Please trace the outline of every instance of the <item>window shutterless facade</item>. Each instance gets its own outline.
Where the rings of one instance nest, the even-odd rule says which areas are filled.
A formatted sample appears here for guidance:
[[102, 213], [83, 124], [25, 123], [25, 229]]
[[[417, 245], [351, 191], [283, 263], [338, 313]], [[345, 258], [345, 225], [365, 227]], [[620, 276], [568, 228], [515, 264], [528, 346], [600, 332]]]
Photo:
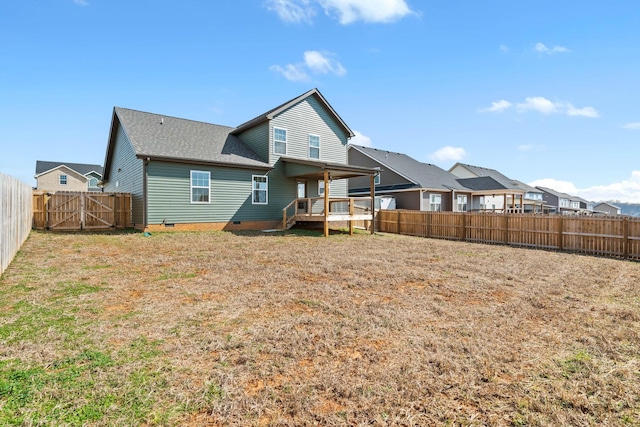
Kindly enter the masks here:
[[268, 204], [268, 176], [262, 176], [252, 175], [252, 204]]
[[274, 151], [275, 154], [286, 155], [287, 153], [287, 131], [286, 129], [274, 127], [273, 131]]
[[316, 135], [309, 134], [309, 158], [314, 159], [320, 159], [320, 136]]
[[318, 183], [318, 196], [324, 196], [325, 192], [325, 184], [324, 180], [319, 180]]
[[67, 175], [59, 175], [59, 184], [62, 185], [67, 185]]
[[193, 170], [190, 172], [191, 196], [191, 203], [210, 203], [210, 172], [206, 171], [197, 171]]
[[381, 176], [380, 178], [381, 173], [379, 171], [374, 177], [374, 185], [379, 185], [381, 182]]

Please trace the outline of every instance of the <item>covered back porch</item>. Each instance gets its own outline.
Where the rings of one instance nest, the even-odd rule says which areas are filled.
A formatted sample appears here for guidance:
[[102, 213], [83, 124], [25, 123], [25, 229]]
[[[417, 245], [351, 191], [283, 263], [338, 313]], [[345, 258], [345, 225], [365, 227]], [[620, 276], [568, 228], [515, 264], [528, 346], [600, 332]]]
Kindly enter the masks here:
[[[281, 158], [285, 165], [285, 175], [302, 183], [308, 180], [316, 180], [323, 185], [324, 193], [316, 197], [307, 197], [302, 186], [299, 186], [297, 197], [283, 209], [283, 220], [282, 227], [287, 230], [297, 222], [322, 222], [324, 226], [324, 235], [329, 236], [329, 223], [347, 222], [350, 234], [352, 234], [357, 223], [370, 223], [370, 233], [375, 233], [374, 221], [375, 209], [375, 176], [380, 173], [380, 168], [370, 168], [323, 162], [286, 158]], [[330, 194], [331, 182], [361, 176], [370, 176], [371, 197], [346, 197], [342, 195], [334, 197]]]

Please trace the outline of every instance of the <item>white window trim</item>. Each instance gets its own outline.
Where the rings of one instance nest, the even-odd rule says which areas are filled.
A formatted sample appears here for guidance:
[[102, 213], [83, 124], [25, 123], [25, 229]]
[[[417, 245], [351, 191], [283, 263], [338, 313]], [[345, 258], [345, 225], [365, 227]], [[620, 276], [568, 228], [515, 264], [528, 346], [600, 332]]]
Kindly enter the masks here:
[[[430, 193], [429, 196], [429, 210], [433, 212], [438, 212], [442, 211], [442, 195], [437, 193]], [[432, 200], [436, 197], [440, 200], [436, 203], [432, 202]], [[432, 205], [435, 205], [439, 206], [437, 210], [432, 209]]]
[[318, 195], [319, 197], [324, 196], [326, 190], [324, 186], [324, 180], [318, 180]]
[[374, 185], [380, 185], [381, 181], [381, 172], [379, 172], [375, 175], [374, 176]]
[[[190, 193], [189, 195], [191, 204], [211, 204], [211, 171], [191, 170], [190, 173]], [[208, 201], [193, 201], [193, 188], [207, 188], [208, 192]], [[202, 186], [193, 186], [193, 173], [203, 173], [207, 175], [208, 187]]]
[[[321, 157], [321, 139], [320, 135], [314, 134], [309, 134], [308, 137], [308, 156], [310, 159], [314, 159], [319, 160]], [[318, 146], [316, 147], [312, 147], [311, 142], [311, 138], [313, 137], [317, 137], [318, 141]], [[313, 148], [317, 148], [318, 152], [318, 157], [312, 157], [311, 154], [311, 149]]]
[[[269, 196], [268, 195], [268, 176], [264, 175], [252, 175], [252, 185], [251, 196], [252, 204], [255, 205], [268, 205]], [[263, 190], [259, 190], [260, 191], [265, 191], [265, 202], [258, 202], [254, 201], [254, 191], [259, 191], [255, 187], [255, 178], [263, 178], [267, 181], [265, 181], [267, 189]]]
[[[286, 128], [276, 127], [274, 125], [273, 130], [272, 136], [273, 142], [273, 154], [278, 155], [287, 155], [288, 149], [288, 131]], [[281, 130], [285, 132], [285, 142], [284, 140], [285, 147], [285, 151], [284, 153], [280, 153], [276, 151], [276, 137], [275, 139], [276, 130]], [[283, 141], [279, 141], [277, 142], [281, 142]]]
[[[59, 177], [59, 185], [67, 185], [68, 183], [68, 175], [64, 174], [60, 174]], [[64, 182], [62, 182], [63, 180], [63, 176], [64, 178]]]

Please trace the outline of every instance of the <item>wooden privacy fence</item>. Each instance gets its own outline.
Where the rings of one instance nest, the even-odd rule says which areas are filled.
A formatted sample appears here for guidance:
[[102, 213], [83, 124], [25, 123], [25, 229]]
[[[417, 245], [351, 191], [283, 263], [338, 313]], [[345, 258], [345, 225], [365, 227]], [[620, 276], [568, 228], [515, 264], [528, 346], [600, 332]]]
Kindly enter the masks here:
[[119, 229], [131, 226], [131, 195], [127, 193], [64, 192], [57, 192], [53, 194], [40, 192], [33, 192], [33, 228], [40, 229], [72, 231], [83, 230], [96, 230]]
[[549, 249], [586, 254], [640, 260], [640, 218], [620, 217], [591, 217], [552, 215], [444, 212], [432, 212], [397, 210], [381, 210], [377, 216], [377, 227], [379, 231], [425, 237], [457, 240], [482, 243], [502, 244], [544, 249]]
[[32, 216], [31, 195], [32, 190], [31, 186], [12, 177], [0, 173], [0, 275], [4, 272], [28, 236], [31, 230], [31, 220]]

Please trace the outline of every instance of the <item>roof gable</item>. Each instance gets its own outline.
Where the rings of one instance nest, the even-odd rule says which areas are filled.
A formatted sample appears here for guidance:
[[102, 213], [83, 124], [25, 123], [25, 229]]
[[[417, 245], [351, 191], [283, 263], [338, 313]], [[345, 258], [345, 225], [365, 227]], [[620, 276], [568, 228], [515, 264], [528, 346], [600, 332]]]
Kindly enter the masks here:
[[519, 181], [511, 179], [494, 169], [460, 163], [458, 161], [449, 171], [453, 170], [457, 166], [463, 167], [477, 177], [490, 177], [494, 180], [502, 185], [506, 189], [522, 191], [530, 191], [526, 187], [532, 188], [527, 186]]
[[94, 172], [102, 176], [103, 171], [103, 167], [101, 165], [87, 164], [64, 162], [45, 161], [38, 160], [36, 163], [36, 177], [48, 172], [61, 166], [65, 166], [68, 168], [81, 175], [86, 175]]
[[255, 126], [273, 118], [279, 114], [285, 111], [309, 97], [313, 96], [317, 98], [322, 106], [333, 116], [336, 121], [344, 130], [349, 137], [355, 136], [354, 132], [351, 130], [323, 96], [317, 88], [315, 88], [307, 92], [280, 105], [240, 125], [232, 131], [233, 135], [237, 135]]

